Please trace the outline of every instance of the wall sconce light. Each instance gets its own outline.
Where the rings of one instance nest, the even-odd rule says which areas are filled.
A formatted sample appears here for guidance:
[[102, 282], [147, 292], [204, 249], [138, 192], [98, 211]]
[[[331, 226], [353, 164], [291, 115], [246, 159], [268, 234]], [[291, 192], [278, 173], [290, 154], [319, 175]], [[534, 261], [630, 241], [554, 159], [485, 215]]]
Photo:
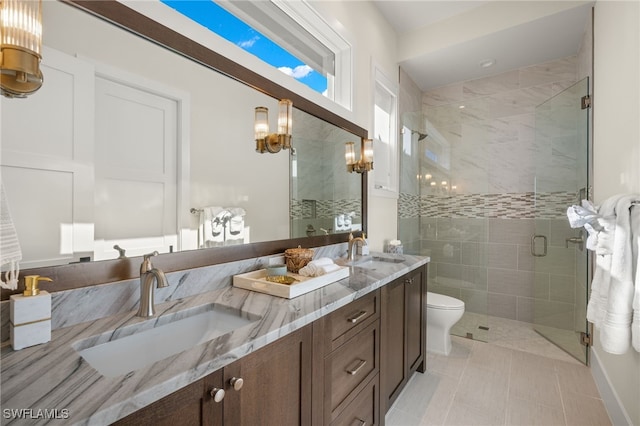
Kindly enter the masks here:
[[287, 149], [291, 148], [292, 127], [292, 110], [293, 104], [291, 100], [285, 99], [279, 100], [278, 126], [277, 133], [270, 134], [268, 115], [268, 108], [264, 107], [255, 107], [255, 113], [254, 130], [256, 145], [256, 152], [262, 153], [267, 152], [272, 153], [276, 153], [283, 149]]
[[348, 172], [353, 172], [362, 173], [373, 170], [373, 139], [361, 139], [361, 158], [356, 162], [355, 151], [355, 142], [347, 142], [345, 145], [345, 157], [347, 169]]
[[2, 95], [12, 98], [23, 98], [37, 91], [43, 83], [43, 76], [39, 66], [41, 58], [42, 31], [41, 0], [1, 0], [0, 5], [0, 66], [1, 70], [0, 81], [0, 87]]

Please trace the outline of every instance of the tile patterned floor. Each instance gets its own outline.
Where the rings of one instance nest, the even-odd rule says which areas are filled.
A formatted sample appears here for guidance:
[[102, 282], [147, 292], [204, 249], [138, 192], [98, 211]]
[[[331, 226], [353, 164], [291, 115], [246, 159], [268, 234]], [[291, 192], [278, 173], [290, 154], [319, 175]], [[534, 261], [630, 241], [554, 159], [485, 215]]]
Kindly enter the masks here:
[[[603, 426], [611, 424], [589, 369], [561, 351], [554, 351], [537, 341], [527, 346], [527, 342], [503, 340], [503, 345], [481, 342], [452, 336], [452, 352], [448, 357], [427, 353], [427, 373], [414, 375], [386, 416], [386, 425], [391, 426], [445, 425], [534, 425], [549, 426], [556, 425]], [[543, 355], [522, 350], [542, 351]]]

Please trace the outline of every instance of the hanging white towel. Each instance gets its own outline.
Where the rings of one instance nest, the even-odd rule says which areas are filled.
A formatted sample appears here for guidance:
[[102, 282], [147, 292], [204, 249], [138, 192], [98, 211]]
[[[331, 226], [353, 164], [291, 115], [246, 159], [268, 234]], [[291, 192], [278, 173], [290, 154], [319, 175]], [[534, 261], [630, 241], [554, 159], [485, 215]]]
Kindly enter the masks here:
[[633, 240], [632, 245], [635, 272], [634, 275], [635, 280], [633, 302], [632, 300], [633, 318], [631, 326], [632, 346], [637, 352], [640, 352], [640, 204], [635, 203], [631, 208], [631, 223]]
[[598, 246], [607, 247], [599, 253], [596, 247], [596, 265], [589, 302], [587, 308], [587, 319], [595, 324], [600, 330], [600, 338], [603, 349], [607, 352], [615, 354], [621, 354], [627, 351], [631, 343], [631, 326], [633, 314], [634, 281], [635, 277], [634, 272], [635, 265], [632, 247], [632, 231], [640, 235], [640, 223], [633, 225], [638, 229], [631, 229], [631, 207], [634, 201], [640, 200], [640, 196], [619, 195], [607, 199], [600, 208], [598, 213], [601, 218], [609, 219], [615, 216], [615, 226], [613, 231], [603, 232], [598, 237]]
[[241, 244], [244, 242], [245, 232], [245, 225], [244, 218], [246, 211], [240, 207], [230, 207], [226, 209], [230, 215], [227, 226], [225, 230], [226, 234], [225, 237], [226, 245]]
[[[582, 200], [581, 206], [574, 205], [567, 208], [567, 215], [571, 228], [577, 228], [584, 227], [588, 233], [588, 237], [586, 241], [586, 248], [590, 250], [596, 251], [600, 254], [610, 254], [613, 249], [612, 245], [615, 226], [615, 216], [610, 216], [602, 217], [594, 206], [587, 200]], [[615, 206], [613, 198], [611, 212]]]
[[223, 229], [221, 223], [219, 226], [214, 222], [215, 218], [225, 209], [219, 206], [209, 206], [207, 207], [203, 207], [200, 212], [199, 225], [199, 246], [202, 248], [213, 247], [224, 241]]
[[0, 182], [0, 266], [9, 265], [4, 277], [4, 279], [0, 279], [0, 286], [14, 291], [17, 287], [19, 274], [19, 262], [22, 258], [22, 254], [21, 249], [15, 228], [13, 223], [3, 185]]

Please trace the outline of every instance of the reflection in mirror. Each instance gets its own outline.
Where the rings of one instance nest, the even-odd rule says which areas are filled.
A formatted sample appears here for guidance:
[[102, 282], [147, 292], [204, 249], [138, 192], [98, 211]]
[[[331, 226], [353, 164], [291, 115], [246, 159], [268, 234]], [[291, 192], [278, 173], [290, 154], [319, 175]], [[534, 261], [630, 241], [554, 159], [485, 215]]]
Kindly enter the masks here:
[[[43, 71], [46, 79], [41, 91], [23, 101], [2, 99], [2, 177], [23, 252], [22, 269], [91, 260], [116, 259], [121, 254], [116, 245], [130, 258], [157, 250], [162, 253], [231, 244], [283, 240], [299, 234], [290, 229], [289, 194], [289, 153], [257, 155], [253, 138], [253, 115], [255, 106], [265, 106], [277, 112], [277, 100], [220, 73], [68, 5], [58, 2], [43, 2]], [[327, 182], [330, 172], [320, 178], [326, 188], [341, 188], [313, 199], [328, 201], [330, 195], [349, 204], [348, 212], [355, 211], [354, 224], [359, 222], [361, 192], [349, 193], [343, 184]], [[307, 125], [323, 134], [342, 133], [340, 143], [349, 133], [308, 114], [301, 125], [294, 122], [293, 145], [307, 133]], [[209, 232], [200, 211], [236, 211], [233, 233], [229, 225]], [[307, 167], [296, 167], [299, 182], [306, 180]], [[343, 168], [343, 160], [326, 158]], [[342, 155], [342, 147], [334, 155]]]
[[344, 160], [344, 143], [355, 140], [354, 135], [342, 129], [327, 124], [308, 114], [295, 110], [294, 115], [295, 128], [303, 127], [305, 131], [294, 139], [294, 150], [291, 159], [291, 238], [357, 231], [362, 230], [361, 175], [347, 172]]

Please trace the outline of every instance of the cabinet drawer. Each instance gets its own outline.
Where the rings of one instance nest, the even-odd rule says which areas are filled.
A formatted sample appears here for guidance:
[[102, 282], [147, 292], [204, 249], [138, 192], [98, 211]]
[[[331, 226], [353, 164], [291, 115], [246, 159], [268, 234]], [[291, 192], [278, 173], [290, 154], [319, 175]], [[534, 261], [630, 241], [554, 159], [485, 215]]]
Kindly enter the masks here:
[[379, 399], [378, 376], [376, 375], [355, 398], [335, 419], [330, 426], [371, 426], [379, 424], [379, 418], [378, 403]]
[[325, 383], [325, 394], [330, 396], [330, 409], [332, 419], [337, 411], [341, 411], [369, 380], [378, 373], [379, 327], [377, 321], [372, 323], [354, 337], [341, 346], [325, 359], [325, 371], [329, 376]]
[[358, 332], [360, 325], [366, 323], [370, 318], [379, 317], [379, 291], [375, 291], [371, 293], [330, 314], [326, 317], [328, 334], [330, 341], [330, 346], [332, 350], [338, 346], [344, 341], [350, 338]]

